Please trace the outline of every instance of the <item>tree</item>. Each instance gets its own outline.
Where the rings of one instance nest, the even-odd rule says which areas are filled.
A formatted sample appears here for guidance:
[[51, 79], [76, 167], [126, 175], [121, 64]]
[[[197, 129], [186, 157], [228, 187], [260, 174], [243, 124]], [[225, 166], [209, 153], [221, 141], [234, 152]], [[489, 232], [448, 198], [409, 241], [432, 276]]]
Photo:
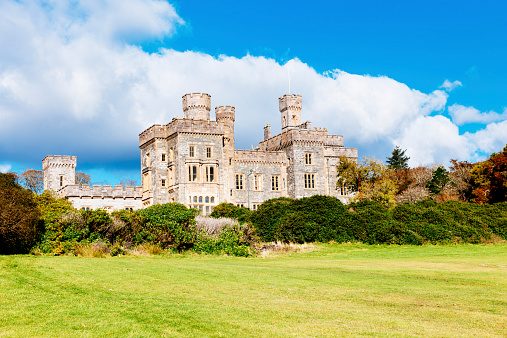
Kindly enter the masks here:
[[471, 197], [472, 193], [471, 174], [471, 169], [473, 168], [473, 164], [466, 161], [459, 161], [451, 158], [450, 163], [451, 161], [450, 172], [449, 177], [452, 184], [450, 186], [450, 190], [457, 196], [458, 200], [465, 201], [469, 201]]
[[91, 182], [91, 176], [83, 172], [77, 171], [75, 175], [75, 184], [77, 184], [80, 186], [85, 185], [89, 185]]
[[35, 193], [40, 194], [43, 190], [44, 187], [43, 172], [38, 170], [29, 169], [19, 175], [19, 181], [21, 185]]
[[440, 194], [450, 180], [448, 172], [445, 168], [441, 167], [439, 167], [433, 172], [431, 181], [426, 184], [426, 188], [429, 189], [429, 190], [432, 195], [436, 195]]
[[507, 144], [501, 153], [493, 153], [488, 160], [478, 163], [472, 168], [471, 173], [472, 194], [476, 203], [494, 203], [507, 201]]
[[119, 185], [122, 185], [123, 187], [130, 186], [135, 186], [133, 187], [137, 186], [137, 182], [136, 180], [128, 179], [122, 179], [119, 183]]
[[39, 218], [40, 215], [35, 201], [33, 193], [16, 183], [16, 177], [13, 173], [4, 174], [0, 173], [0, 254], [8, 254], [27, 253], [36, 243], [43, 231]]
[[354, 197], [355, 200], [360, 199], [366, 199], [379, 202], [387, 207], [394, 206], [397, 187], [396, 183], [393, 178], [392, 171], [385, 165], [381, 162], [373, 158], [364, 158], [363, 164], [359, 164], [342, 156], [340, 162], [337, 166], [338, 178], [337, 183], [340, 187], [344, 185], [352, 192], [358, 192], [358, 195]]
[[393, 169], [407, 169], [409, 168], [408, 164], [408, 160], [411, 158], [405, 155], [406, 150], [402, 150], [399, 146], [396, 146], [394, 150], [392, 151], [392, 155], [391, 157], [387, 157], [387, 162], [390, 168]]

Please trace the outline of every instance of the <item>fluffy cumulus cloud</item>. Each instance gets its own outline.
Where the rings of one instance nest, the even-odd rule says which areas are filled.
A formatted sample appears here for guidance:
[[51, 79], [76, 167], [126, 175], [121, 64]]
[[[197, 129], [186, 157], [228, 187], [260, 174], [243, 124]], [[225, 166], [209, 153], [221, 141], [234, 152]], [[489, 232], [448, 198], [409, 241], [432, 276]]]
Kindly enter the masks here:
[[454, 104], [448, 107], [449, 114], [451, 115], [453, 122], [458, 125], [462, 125], [470, 123], [478, 123], [487, 124], [493, 122], [497, 122], [507, 120], [507, 108], [505, 108], [502, 114], [497, 113], [493, 111], [483, 113], [473, 107], [468, 107], [457, 104]]
[[[384, 76], [357, 75], [335, 70], [322, 74], [296, 58], [283, 65], [272, 59], [247, 55], [241, 58], [225, 56], [214, 57], [198, 52], [166, 49], [152, 55], [135, 46], [135, 42], [171, 36], [184, 21], [167, 2], [155, 0], [20, 1], [6, 0], [0, 3], [0, 137], [0, 157], [10, 162], [39, 161], [47, 154], [72, 154], [99, 165], [136, 160], [139, 156], [137, 135], [152, 124], [169, 122], [174, 115], [182, 116], [181, 95], [190, 92], [206, 92], [212, 95], [212, 105], [235, 105], [236, 111], [237, 147], [248, 148], [262, 139], [264, 125], [269, 122], [275, 131], [280, 129], [278, 97], [287, 92], [289, 71], [292, 91], [303, 95], [302, 120], [311, 120], [314, 126], [327, 127], [330, 133], [344, 134], [346, 146], [358, 146], [361, 155], [385, 156], [397, 145], [407, 148], [413, 164], [445, 162], [451, 157], [472, 158], [478, 149], [487, 150], [505, 141], [505, 123], [498, 120], [475, 134], [460, 134], [455, 116], [461, 116], [461, 121], [469, 121], [457, 112], [452, 121], [438, 114], [445, 110], [449, 91], [461, 83], [445, 81], [442, 87], [430, 93], [424, 93]], [[488, 134], [489, 142], [484, 141], [483, 134]]]

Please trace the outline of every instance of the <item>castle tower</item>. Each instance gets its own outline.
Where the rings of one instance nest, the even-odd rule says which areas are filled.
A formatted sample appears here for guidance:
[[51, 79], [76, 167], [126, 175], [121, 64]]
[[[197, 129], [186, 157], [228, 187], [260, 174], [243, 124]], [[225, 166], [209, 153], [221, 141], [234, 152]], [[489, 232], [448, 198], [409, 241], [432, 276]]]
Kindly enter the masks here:
[[235, 107], [231, 106], [220, 106], [215, 108], [216, 122], [223, 122], [225, 126], [225, 137], [229, 139], [229, 143], [234, 149], [234, 131], [235, 111]]
[[47, 155], [42, 161], [42, 164], [44, 180], [44, 190], [48, 190], [57, 191], [68, 185], [75, 184], [75, 170], [77, 162], [76, 156]]
[[211, 99], [211, 95], [204, 93], [193, 93], [191, 94], [186, 94], [182, 97], [182, 101], [184, 116], [184, 118], [198, 120], [210, 120]]
[[266, 140], [270, 138], [271, 138], [271, 127], [269, 123], [264, 127], [264, 140]]
[[282, 132], [287, 130], [292, 129], [301, 124], [302, 95], [286, 94], [279, 98], [279, 109], [281, 114], [282, 122]]

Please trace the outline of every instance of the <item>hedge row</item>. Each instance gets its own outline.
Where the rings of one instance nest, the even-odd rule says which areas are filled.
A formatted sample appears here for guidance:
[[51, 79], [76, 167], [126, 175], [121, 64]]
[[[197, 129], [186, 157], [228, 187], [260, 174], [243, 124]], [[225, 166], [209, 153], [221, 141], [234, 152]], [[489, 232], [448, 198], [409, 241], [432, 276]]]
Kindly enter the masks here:
[[339, 242], [358, 241], [370, 244], [394, 244], [453, 243], [457, 242], [470, 243], [479, 243], [490, 239], [493, 234], [507, 240], [507, 203], [500, 203], [492, 205], [481, 205], [452, 201], [441, 203], [427, 200], [414, 204], [401, 204], [392, 209], [388, 209], [375, 202], [365, 201], [344, 205], [337, 198], [325, 196], [313, 196], [313, 197], [294, 200], [286, 198], [280, 198], [267, 201], [247, 217], [262, 241], [303, 242], [325, 242], [334, 241]]

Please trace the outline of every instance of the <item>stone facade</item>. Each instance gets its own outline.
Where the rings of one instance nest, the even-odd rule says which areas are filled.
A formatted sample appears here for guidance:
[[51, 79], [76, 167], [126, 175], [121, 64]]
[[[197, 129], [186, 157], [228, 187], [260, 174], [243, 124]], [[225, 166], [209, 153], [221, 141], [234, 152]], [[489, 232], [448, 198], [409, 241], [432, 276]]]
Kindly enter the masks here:
[[344, 189], [336, 189], [336, 165], [341, 155], [357, 161], [357, 148], [344, 148], [343, 137], [339, 135], [329, 135], [326, 128], [311, 128], [311, 121], [301, 122], [302, 96], [289, 94], [278, 99], [282, 122], [282, 132], [271, 137], [271, 127], [268, 123], [264, 129], [264, 138], [254, 150], [235, 150], [234, 145], [235, 108], [230, 106], [220, 106], [215, 109], [216, 121], [210, 121], [211, 98], [209, 94], [193, 93], [182, 97], [184, 117], [180, 119], [176, 117], [167, 125], [154, 125], [139, 135], [139, 145], [141, 152], [142, 184], [142, 207], [169, 202], [179, 202], [199, 209], [205, 214], [209, 214], [218, 203], [227, 202], [255, 209], [266, 200], [278, 197], [302, 198], [318, 194], [335, 196], [347, 203], [350, 197]]
[[104, 209], [110, 211], [126, 209], [131, 210], [141, 209], [142, 203], [142, 187], [129, 187], [105, 185], [82, 186], [75, 184], [75, 170], [77, 163], [77, 158], [73, 156], [48, 155], [43, 159], [42, 163], [44, 175], [44, 190], [52, 190], [60, 197], [71, 201], [75, 208], [88, 210], [93, 209]]

